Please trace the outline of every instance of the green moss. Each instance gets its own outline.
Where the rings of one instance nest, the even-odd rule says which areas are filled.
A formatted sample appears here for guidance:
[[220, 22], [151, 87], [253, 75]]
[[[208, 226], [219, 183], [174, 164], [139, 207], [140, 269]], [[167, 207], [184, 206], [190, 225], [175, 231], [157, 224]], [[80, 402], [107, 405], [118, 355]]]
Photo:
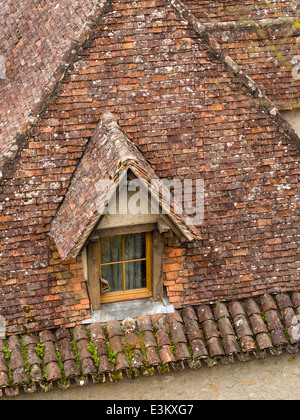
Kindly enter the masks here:
[[36, 322], [36, 318], [34, 317], [31, 317], [27, 318], [26, 322], [27, 324], [31, 323]]
[[63, 361], [62, 363], [61, 355], [57, 344], [56, 347], [56, 353], [58, 357], [58, 362], [62, 378], [60, 381], [61, 386], [66, 389], [68, 382], [65, 375]]
[[42, 369], [43, 371], [43, 376], [47, 381], [48, 376], [46, 372], [46, 366], [44, 360], [44, 349], [45, 345], [38, 342], [38, 343], [35, 348], [36, 353], [41, 360]]
[[115, 365], [116, 360], [118, 353], [117, 351], [112, 351], [108, 337], [108, 335], [106, 327], [103, 327], [103, 331], [105, 336], [105, 341], [108, 352], [108, 357], [109, 361]]
[[168, 373], [169, 371], [167, 365], [161, 365], [157, 367], [159, 368], [158, 369], [160, 374], [164, 374], [164, 375]]
[[135, 345], [131, 345], [127, 347], [126, 347], [124, 351], [124, 352], [126, 356], [130, 366], [132, 365], [132, 360], [134, 356], [136, 347]]
[[8, 369], [8, 375], [11, 387], [13, 387], [14, 386], [13, 381], [13, 377], [10, 360], [11, 351], [7, 348], [7, 343], [5, 340], [4, 344], [6, 345], [2, 348], [2, 350], [4, 354], [5, 360], [6, 358], [6, 362]]
[[94, 383], [99, 384], [101, 384], [105, 382], [105, 376], [100, 374], [95, 374], [94, 373], [93, 378]]
[[73, 332], [71, 328], [70, 332], [71, 340], [73, 348], [75, 355], [77, 365], [79, 369], [81, 375], [83, 375], [82, 367], [80, 359], [76, 342], [75, 343]]
[[148, 362], [147, 358], [146, 349], [143, 342], [143, 333], [139, 332], [138, 331], [138, 335], [137, 333], [141, 346], [141, 350], [144, 360], [144, 361]]
[[121, 372], [114, 371], [116, 372], [111, 373], [111, 378], [113, 382], [119, 382], [121, 380], [122, 376]]
[[30, 374], [31, 372], [31, 367], [28, 360], [27, 349], [27, 348], [24, 344], [23, 337], [21, 336], [20, 335], [19, 339], [21, 347], [21, 351], [24, 362], [25, 367], [25, 371], [29, 380], [28, 386], [33, 386], [34, 384]]
[[175, 352], [177, 345], [178, 344], [174, 343], [172, 338], [170, 335], [170, 339], [171, 345], [170, 343], [170, 348], [173, 354], [175, 355]]
[[91, 342], [90, 341], [87, 345], [87, 350], [92, 354], [92, 358], [96, 367], [98, 367], [100, 362], [100, 360], [98, 356], [98, 348]]
[[24, 306], [23, 309], [24, 313], [28, 314], [30, 311], [31, 310], [30, 306]]

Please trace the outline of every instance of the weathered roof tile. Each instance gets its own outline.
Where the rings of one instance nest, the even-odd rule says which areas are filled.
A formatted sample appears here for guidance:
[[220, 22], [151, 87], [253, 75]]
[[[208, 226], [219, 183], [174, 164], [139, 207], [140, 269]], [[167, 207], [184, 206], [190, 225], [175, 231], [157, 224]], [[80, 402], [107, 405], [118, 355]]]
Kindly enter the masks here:
[[[87, 327], [82, 325], [69, 329], [59, 329], [55, 331], [43, 331], [39, 335], [41, 346], [36, 338], [31, 339], [25, 335], [20, 340], [18, 335], [9, 337], [7, 343], [10, 349], [10, 363], [13, 385], [21, 384], [27, 386], [31, 377], [33, 382], [38, 383], [46, 390], [51, 389], [53, 382], [60, 382], [64, 376], [67, 380], [78, 379], [82, 375], [87, 376], [103, 375], [104, 381], [107, 374], [112, 382], [120, 377], [116, 372], [126, 371], [129, 378], [136, 378], [140, 373], [152, 375], [156, 366], [161, 373], [168, 371], [170, 366], [177, 371], [183, 370], [185, 362], [194, 369], [200, 367], [202, 358], [213, 367], [219, 358], [223, 363], [233, 363], [235, 354], [240, 361], [249, 361], [252, 352], [257, 358], [262, 358], [269, 352], [274, 355], [281, 354], [284, 347], [290, 352], [296, 352], [300, 341], [299, 324], [294, 311], [286, 297], [277, 301], [281, 309], [274, 309], [274, 299], [268, 296], [264, 301], [265, 312], [258, 312], [259, 305], [253, 300], [231, 302], [227, 305], [203, 305], [181, 311], [182, 316], [144, 316], [134, 320], [114, 321], [107, 322], [103, 331], [103, 324], [95, 323]], [[5, 393], [10, 394], [11, 383], [8, 374], [9, 370], [4, 353], [0, 348], [0, 389], [5, 388]], [[91, 342], [97, 351], [98, 361], [88, 349]], [[30, 378], [25, 370], [25, 354], [30, 368]], [[21, 344], [27, 351], [22, 353]], [[2, 349], [6, 343], [2, 339]], [[43, 349], [43, 355], [37, 353]], [[199, 313], [199, 321], [195, 315]], [[216, 309], [213, 316], [212, 309]], [[47, 378], [43, 377], [46, 371]]]
[[256, 337], [260, 350], [262, 350], [262, 351], [273, 347], [272, 341], [267, 333], [260, 333], [256, 335]]
[[7, 341], [7, 349], [11, 351], [18, 350], [20, 350], [21, 346], [18, 336], [10, 336]]
[[[149, 347], [155, 347], [156, 345], [156, 341], [154, 336], [152, 332], [150, 331], [145, 331], [142, 335], [142, 340], [143, 344], [146, 348]], [[141, 345], [138, 336], [135, 334], [136, 337], [134, 343], [135, 347], [139, 349], [141, 348]], [[130, 346], [129, 340], [128, 343]], [[128, 341], [128, 336], [127, 339]]]
[[46, 365], [47, 380], [50, 381], [48, 382], [61, 380], [62, 377], [61, 374], [58, 363], [54, 362], [51, 362], [47, 364]]
[[117, 371], [126, 370], [124, 369], [129, 369], [130, 367], [129, 363], [124, 353], [120, 352], [119, 352], [116, 358], [116, 363], [115, 367]]
[[137, 325], [138, 329], [140, 332], [151, 331], [153, 330], [153, 328], [150, 317], [148, 316], [144, 316], [137, 318]]
[[255, 301], [254, 299], [250, 298], [245, 300], [244, 305], [246, 309], [247, 315], [250, 316], [254, 314], [261, 314], [261, 312], [258, 305]]
[[236, 301], [232, 302], [230, 302], [228, 306], [229, 306], [230, 313], [232, 318], [233, 318], [238, 315], [245, 315], [245, 312], [243, 307], [241, 303]]
[[91, 339], [94, 340], [101, 339], [105, 340], [105, 335], [103, 331], [102, 325], [99, 323], [92, 323], [89, 328], [91, 336]]
[[[141, 343], [138, 335], [135, 333], [130, 332], [129, 334], [126, 334], [127, 345], [130, 347], [141, 348]], [[147, 332], [145, 332], [142, 338], [143, 343], [145, 347], [148, 347], [152, 345], [156, 345], [155, 339], [154, 338], [152, 334], [147, 334]], [[154, 344], [151, 343], [155, 342], [154, 343]]]
[[122, 332], [121, 325], [119, 321], [107, 321], [105, 325], [107, 332], [109, 340], [110, 339], [113, 337], [118, 336], [122, 336]]
[[242, 352], [241, 351], [241, 350], [236, 339], [234, 335], [226, 335], [223, 340], [224, 344], [225, 350], [226, 355], [229, 355]]
[[3, 371], [0, 371], [0, 387], [1, 389], [5, 388], [9, 388], [10, 386], [10, 381], [8, 375], [8, 373]]
[[277, 294], [276, 298], [279, 309], [292, 308], [293, 306], [292, 302], [288, 294], [283, 293], [278, 295]]
[[274, 345], [277, 346], [283, 345], [287, 344], [287, 345], [289, 344], [284, 332], [283, 329], [275, 329], [271, 331], [271, 333]]
[[50, 341], [49, 341], [44, 344], [44, 361], [47, 365], [48, 364], [52, 362], [58, 362], [58, 358], [55, 345], [54, 342]]
[[58, 341], [58, 346], [62, 361], [63, 362], [65, 362], [69, 360], [75, 360], [76, 358], [74, 352], [73, 346], [70, 339], [68, 338], [64, 338]]
[[138, 368], [140, 368], [144, 366], [144, 358], [142, 353], [140, 349], [134, 349], [133, 352], [133, 354], [131, 358], [130, 363], [131, 367]]
[[35, 349], [35, 345], [28, 345], [28, 346], [26, 349], [27, 354], [27, 358], [28, 362], [31, 366], [36, 364], [40, 365], [41, 364], [41, 360], [38, 356]]
[[80, 326], [76, 326], [73, 330], [74, 341], [78, 341], [82, 339], [87, 339], [88, 336], [87, 333], [86, 327], [82, 325], [78, 325]]
[[13, 379], [12, 377], [13, 383], [14, 383], [18, 385], [23, 384], [27, 384], [29, 383], [29, 379], [26, 373], [25, 368], [24, 366], [20, 366], [15, 369], [13, 369]]
[[196, 339], [191, 342], [191, 348], [194, 360], [195, 359], [199, 359], [208, 357], [208, 352], [202, 339]]
[[186, 343], [187, 341], [183, 327], [181, 323], [179, 322], [172, 322], [170, 325], [170, 333], [172, 337], [174, 343]]
[[102, 373], [113, 372], [115, 368], [114, 367], [113, 363], [109, 361], [108, 357], [105, 355], [104, 355], [100, 357], [100, 359], [98, 369], [98, 373]]
[[42, 369], [41, 364], [35, 364], [31, 366], [30, 371], [30, 376], [33, 382], [35, 383], [39, 383], [43, 381], [43, 373]]
[[236, 332], [238, 337], [241, 338], [247, 336], [252, 336], [252, 332], [247, 320], [247, 318], [243, 315], [238, 315], [233, 320]]
[[256, 344], [255, 346], [255, 342], [252, 337], [253, 336], [244, 336], [240, 338], [241, 343], [241, 347], [243, 351], [243, 352], [247, 352], [256, 351], [257, 349]]
[[81, 359], [81, 363], [82, 371], [83, 375], [86, 376], [91, 375], [97, 373], [97, 368], [93, 362], [91, 358], [83, 358], [85, 359]]
[[44, 330], [39, 333], [39, 337], [40, 341], [42, 344], [48, 342], [46, 341], [50, 341], [54, 342], [55, 341], [55, 337], [51, 330]]
[[160, 358], [157, 350], [156, 347], [148, 347], [147, 349], [146, 347], [146, 352], [147, 360], [150, 366], [156, 366], [161, 364], [161, 360]]
[[76, 343], [77, 345], [78, 354], [80, 358], [80, 360], [83, 360], [87, 358], [91, 358], [91, 354], [88, 350], [87, 347], [89, 343], [90, 342], [86, 339], [81, 339]]
[[233, 328], [229, 319], [229, 318], [224, 317], [226, 318], [220, 318], [218, 322], [218, 324], [221, 336], [223, 338], [229, 335], [235, 335]]
[[219, 356], [224, 356], [225, 354], [224, 350], [221, 343], [220, 339], [216, 338], [217, 337], [212, 337], [207, 340], [208, 347], [209, 351], [209, 355], [213, 358]]
[[299, 307], [300, 307], [300, 293], [298, 292], [294, 292], [293, 294], [292, 292], [291, 299], [295, 309]]
[[189, 320], [185, 322], [185, 327], [187, 332], [188, 338], [190, 342], [196, 339], [202, 339], [203, 337], [203, 335], [199, 327], [197, 320]]
[[66, 328], [61, 328], [57, 330], [56, 329], [55, 335], [56, 341], [58, 341], [62, 339], [69, 338], [70, 338], [70, 331]]
[[205, 337], [207, 340], [214, 337], [217, 338], [221, 335], [220, 334], [217, 327], [217, 324], [213, 321], [209, 319], [207, 320], [202, 322], [203, 329]]
[[74, 378], [80, 376], [80, 371], [78, 366], [75, 360], [73, 359], [69, 359], [64, 362], [64, 369], [65, 375], [67, 379]]
[[162, 365], [169, 364], [167, 363], [176, 362], [175, 357], [171, 350], [170, 346], [166, 345], [164, 345], [164, 346], [160, 348], [159, 352], [161, 360]]
[[117, 352], [119, 353], [123, 351], [123, 340], [121, 336], [112, 336], [109, 341], [111, 349], [113, 352]]
[[277, 310], [271, 309], [265, 312], [265, 313], [267, 320], [269, 330], [272, 331], [276, 329], [280, 329], [283, 330], [283, 326], [282, 324], [278, 313]]
[[163, 347], [165, 345], [170, 345], [171, 343], [169, 335], [162, 329], [159, 329], [157, 333], [157, 343], [159, 347]]
[[200, 322], [202, 322], [208, 320], [214, 320], [214, 317], [210, 306], [208, 305], [200, 305], [197, 309], [198, 317]]
[[194, 309], [190, 306], [183, 308], [182, 312], [182, 316], [185, 323], [187, 323], [189, 321], [197, 321], [197, 316]]
[[175, 347], [175, 355], [176, 361], [178, 361], [187, 360], [191, 358], [190, 352], [189, 352], [187, 344], [183, 342], [179, 342]]
[[284, 323], [287, 329], [288, 328], [292, 326], [295, 325], [295, 321], [297, 320], [295, 312], [292, 307], [285, 307], [282, 311], [282, 315]]
[[267, 333], [268, 331], [264, 321], [261, 315], [257, 314], [253, 314], [250, 318], [251, 325], [254, 333], [256, 335], [262, 333]]
[[260, 301], [261, 301], [262, 308], [264, 312], [265, 312], [271, 309], [276, 310], [277, 310], [277, 307], [275, 302], [272, 296], [267, 294], [263, 296], [262, 297]]
[[225, 317], [229, 318], [229, 316], [230, 316], [226, 306], [224, 303], [217, 303], [214, 308], [213, 310], [215, 319], [216, 320], [218, 321], [220, 318]]
[[18, 368], [24, 368], [24, 362], [22, 354], [20, 350], [12, 350], [10, 356], [10, 360], [11, 368], [13, 371], [17, 369]]

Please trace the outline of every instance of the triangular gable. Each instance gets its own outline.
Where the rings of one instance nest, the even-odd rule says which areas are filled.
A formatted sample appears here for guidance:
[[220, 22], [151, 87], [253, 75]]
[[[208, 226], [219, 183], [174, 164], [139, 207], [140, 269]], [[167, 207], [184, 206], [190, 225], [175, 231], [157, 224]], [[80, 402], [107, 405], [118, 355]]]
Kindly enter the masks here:
[[162, 209], [167, 209], [167, 204], [169, 208], [168, 217], [181, 234], [188, 240], [200, 239], [199, 234], [195, 228], [186, 224], [187, 216], [183, 213], [178, 215], [175, 210], [181, 207], [180, 203], [165, 203], [163, 198], [168, 195], [162, 193], [163, 183], [142, 154], [130, 140], [118, 124], [114, 116], [109, 112], [102, 116], [99, 124], [96, 128], [83, 156], [77, 168], [67, 193], [51, 224], [51, 233], [62, 259], [70, 257], [76, 257], [83, 247], [102, 216], [111, 200], [122, 182], [122, 178], [129, 168], [149, 192], [157, 198]]

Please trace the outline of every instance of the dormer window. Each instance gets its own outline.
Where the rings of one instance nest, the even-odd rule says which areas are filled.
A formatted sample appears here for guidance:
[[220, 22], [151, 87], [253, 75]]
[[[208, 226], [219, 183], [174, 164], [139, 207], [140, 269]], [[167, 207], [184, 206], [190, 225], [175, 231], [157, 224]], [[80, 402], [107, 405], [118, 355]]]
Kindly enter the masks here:
[[[92, 313], [101, 311], [101, 304], [150, 298], [155, 302], [163, 302], [163, 273], [164, 237], [165, 233], [174, 234], [189, 241], [199, 238], [198, 230], [186, 223], [186, 215], [174, 211], [182, 207], [179, 202], [166, 203], [169, 191], [142, 154], [130, 140], [120, 127], [112, 114], [108, 113], [101, 116], [101, 122], [97, 127], [77, 168], [66, 196], [51, 224], [51, 232], [62, 259], [75, 258], [82, 252], [83, 267], [87, 281]], [[123, 211], [139, 201], [143, 201], [142, 207], [148, 211]], [[136, 196], [132, 189], [136, 182], [140, 195]], [[112, 207], [117, 210], [111, 212]]]

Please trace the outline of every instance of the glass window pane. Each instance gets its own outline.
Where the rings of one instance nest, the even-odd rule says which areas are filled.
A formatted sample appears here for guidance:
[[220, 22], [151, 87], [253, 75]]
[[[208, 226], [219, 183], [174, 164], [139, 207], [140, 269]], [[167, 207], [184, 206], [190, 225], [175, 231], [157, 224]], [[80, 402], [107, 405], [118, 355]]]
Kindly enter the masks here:
[[103, 293], [108, 293], [113, 292], [122, 291], [124, 290], [123, 283], [123, 265], [121, 262], [120, 264], [116, 264], [104, 266], [102, 266], [101, 273], [101, 277], [107, 281], [109, 285], [110, 289]]
[[114, 262], [122, 261], [122, 236], [115, 236], [113, 237], [102, 238], [100, 241], [101, 251], [101, 264], [107, 263]]
[[142, 288], [146, 288], [147, 284], [146, 277], [146, 261], [136, 261], [138, 262], [133, 262], [127, 263], [126, 262], [125, 267], [126, 290], [129, 290]]
[[126, 235], [125, 238], [125, 260], [132, 260], [146, 258], [146, 237], [145, 233], [140, 233], [138, 234], [134, 234]]

